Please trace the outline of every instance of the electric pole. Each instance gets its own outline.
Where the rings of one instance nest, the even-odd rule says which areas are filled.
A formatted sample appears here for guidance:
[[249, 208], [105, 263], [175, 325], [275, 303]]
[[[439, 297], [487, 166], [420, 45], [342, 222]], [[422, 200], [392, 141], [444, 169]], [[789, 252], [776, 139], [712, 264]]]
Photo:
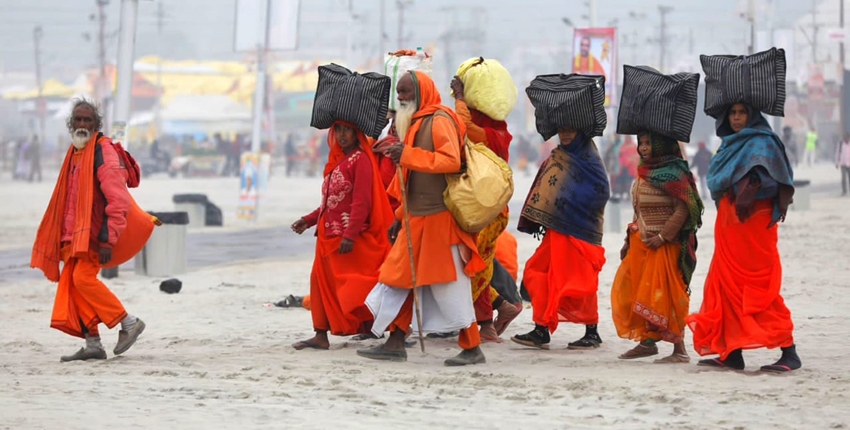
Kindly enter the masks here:
[[844, 33], [844, 0], [840, 0], [839, 24], [842, 32], [842, 38], [839, 45], [840, 53], [840, 60], [842, 76], [841, 75], [842, 83], [842, 103], [840, 103], [840, 123], [842, 134], [842, 140], [843, 138], [843, 134], [847, 132], [847, 125], [845, 119], [845, 115], [847, 107], [845, 106], [847, 82], [846, 81], [845, 54]]
[[100, 67], [97, 88], [95, 92], [98, 101], [102, 108], [104, 107], [104, 102], [107, 96], [108, 88], [106, 73], [106, 59], [105, 36], [106, 17], [105, 8], [108, 4], [110, 0], [95, 0], [98, 7], [98, 62]]
[[659, 72], [664, 73], [665, 69], [666, 47], [667, 43], [666, 32], [666, 15], [672, 11], [674, 7], [668, 6], [659, 5], [660, 21], [660, 34], [659, 39], [660, 51]]
[[[380, 58], [383, 63], [384, 57], [387, 53], [385, 46], [386, 28], [386, 19], [385, 0], [380, 0], [380, 21], [379, 48]], [[383, 68], [380, 70], [383, 71]]]
[[397, 0], [398, 22], [397, 45], [396, 49], [404, 49], [405, 38], [404, 33], [405, 7], [405, 0]]
[[154, 122], [157, 138], [161, 133], [161, 120], [162, 98], [162, 33], [164, 25], [164, 21], [165, 15], [162, 0], [158, 0], [156, 18], [157, 16], [157, 54], [158, 58], [157, 65], [157, 76], [156, 80], [157, 92], [157, 101], [155, 107], [155, 117]]
[[36, 108], [39, 120], [39, 131], [40, 135], [39, 142], [44, 145], [46, 136], [45, 133], [45, 119], [46, 107], [43, 95], [43, 88], [41, 68], [41, 58], [40, 43], [43, 36], [43, 28], [39, 25], [34, 28], [33, 33], [35, 57], [36, 79], [38, 95], [36, 104]]

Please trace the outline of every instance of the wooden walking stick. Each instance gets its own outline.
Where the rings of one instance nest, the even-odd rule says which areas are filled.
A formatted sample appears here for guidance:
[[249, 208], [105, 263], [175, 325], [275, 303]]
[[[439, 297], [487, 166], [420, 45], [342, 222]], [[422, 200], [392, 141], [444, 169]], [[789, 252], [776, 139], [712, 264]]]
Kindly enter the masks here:
[[397, 165], [397, 174], [402, 194], [402, 203], [404, 223], [404, 228], [406, 233], [412, 281], [414, 302], [420, 344], [422, 353], [425, 353], [424, 335], [422, 325], [421, 309], [419, 299], [417, 292], [417, 280], [415, 262], [414, 258], [412, 238], [410, 228], [410, 216], [408, 206], [408, 202], [407, 193], [403, 170], [399, 163]]

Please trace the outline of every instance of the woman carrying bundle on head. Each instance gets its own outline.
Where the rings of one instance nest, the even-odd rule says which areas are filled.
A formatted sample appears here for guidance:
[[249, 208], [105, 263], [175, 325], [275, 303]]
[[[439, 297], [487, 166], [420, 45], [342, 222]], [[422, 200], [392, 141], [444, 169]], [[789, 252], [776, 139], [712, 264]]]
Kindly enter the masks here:
[[[598, 276], [605, 262], [605, 252], [602, 243], [604, 210], [610, 195], [608, 179], [600, 154], [592, 138], [601, 135], [607, 123], [604, 107], [604, 76], [571, 75], [538, 75], [526, 91], [534, 107], [538, 131], [545, 141], [557, 134], [559, 143], [540, 168], [520, 214], [518, 230], [542, 238], [542, 242], [526, 264], [523, 274], [523, 282], [531, 298], [535, 329], [527, 333], [513, 336], [511, 341], [534, 348], [549, 349], [550, 335], [562, 321], [585, 325], [585, 336], [568, 344], [569, 349], [593, 349], [601, 346], [602, 340], [598, 333]], [[583, 101], [592, 99], [592, 105]]]
[[[759, 111], [776, 116], [783, 116], [785, 59], [783, 50], [773, 49], [747, 57], [713, 56], [700, 57], [706, 74], [706, 113], [716, 119], [716, 133], [723, 141], [710, 164], [707, 180], [710, 192], [718, 210], [715, 228], [715, 250], [706, 280], [702, 305], [699, 313], [687, 317], [687, 323], [694, 333], [694, 348], [699, 355], [719, 354], [717, 358], [701, 360], [698, 365], [741, 370], [745, 369], [742, 349], [782, 348], [781, 358], [774, 364], [760, 367], [763, 372], [788, 372], [802, 367], [795, 348], [791, 315], [781, 295], [782, 269], [778, 247], [778, 222], [783, 221], [794, 192], [792, 168], [787, 158], [783, 144]], [[746, 81], [748, 85], [735, 85]]]
[[[324, 170], [321, 205], [316, 210], [294, 222], [290, 228], [299, 234], [316, 225], [317, 246], [310, 281], [310, 306], [315, 334], [313, 338], [292, 344], [295, 349], [329, 349], [328, 332], [337, 336], [356, 335], [371, 337], [372, 314], [365, 304], [366, 297], [377, 282], [379, 270], [390, 249], [387, 233], [394, 219], [376, 160], [363, 129], [372, 134], [379, 133], [385, 122], [389, 83], [388, 79], [375, 83], [368, 81], [371, 74], [363, 75], [352, 74], [340, 66], [320, 66], [320, 82], [315, 101], [312, 126], [323, 129], [330, 123], [328, 138], [329, 154]], [[324, 98], [328, 95], [337, 96], [332, 88], [336, 84], [335, 80], [371, 90], [363, 92], [371, 96], [355, 102], [347, 99]], [[371, 101], [384, 105], [384, 111], [357, 115], [358, 106], [344, 104], [367, 103]]]
[[[678, 140], [688, 141], [695, 116], [699, 75], [684, 73], [665, 76], [651, 68], [624, 66], [624, 87], [618, 122], [618, 134], [637, 134], [639, 161], [637, 178], [632, 187], [633, 221], [628, 227], [624, 246], [621, 251], [621, 263], [616, 275], [611, 292], [612, 316], [619, 337], [640, 342], [634, 348], [620, 355], [619, 359], [634, 359], [658, 355], [657, 343], [662, 340], [674, 344], [673, 354], [655, 362], [660, 363], [686, 363], [690, 361], [684, 345], [685, 321], [689, 307], [689, 286], [696, 264], [696, 233], [701, 224], [703, 206], [692, 174], [682, 154]], [[673, 120], [666, 122], [662, 116]]]

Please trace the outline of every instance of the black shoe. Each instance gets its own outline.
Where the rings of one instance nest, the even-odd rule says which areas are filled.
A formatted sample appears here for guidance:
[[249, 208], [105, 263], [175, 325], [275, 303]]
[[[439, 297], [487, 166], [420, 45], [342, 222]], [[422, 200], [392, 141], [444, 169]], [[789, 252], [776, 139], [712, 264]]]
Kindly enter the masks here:
[[514, 342], [526, 346], [548, 350], [549, 348], [550, 336], [547, 328], [538, 325], [530, 333], [516, 335], [510, 338]]
[[745, 370], [745, 364], [741, 349], [738, 349], [731, 352], [724, 361], [718, 358], [700, 360], [697, 366], [702, 366], [718, 368], [725, 368], [737, 370]]
[[600, 336], [596, 333], [588, 333], [582, 338], [574, 342], [568, 343], [568, 349], [573, 350], [587, 350], [599, 348], [603, 342]]
[[801, 360], [796, 352], [796, 345], [791, 346], [786, 348], [782, 348], [782, 356], [777, 362], [771, 365], [762, 366], [760, 370], [764, 372], [781, 373], [789, 372], [801, 368], [802, 366]]

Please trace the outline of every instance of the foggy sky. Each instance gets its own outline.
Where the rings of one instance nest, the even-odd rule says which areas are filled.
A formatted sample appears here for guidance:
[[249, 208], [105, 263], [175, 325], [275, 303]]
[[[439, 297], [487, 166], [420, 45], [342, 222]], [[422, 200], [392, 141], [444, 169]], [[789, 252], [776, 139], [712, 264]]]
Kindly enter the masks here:
[[[459, 60], [478, 55], [499, 58], [526, 47], [552, 46], [567, 50], [573, 31], [561, 22], [566, 16], [578, 27], [587, 27], [585, 0], [413, 0], [405, 15], [405, 34], [412, 35], [403, 48], [426, 46], [452, 27], [464, 27], [475, 21], [486, 34], [481, 46], [469, 41], [458, 41], [454, 54]], [[658, 59], [658, 44], [653, 42], [659, 36], [659, 4], [674, 6], [674, 11], [668, 15], [669, 63], [674, 63], [677, 56], [687, 55], [691, 30], [696, 54], [746, 53], [749, 34], [748, 24], [739, 16], [741, 0], [598, 0], [598, 26], [616, 25], [621, 33], [638, 42], [634, 48], [622, 46], [621, 59], [634, 63], [650, 63]], [[89, 15], [97, 14], [96, 0], [0, 0], [0, 71], [30, 71], [34, 69], [33, 27], [43, 25], [42, 58], [44, 76], [69, 80], [83, 69], [97, 64], [97, 22], [89, 20]], [[209, 59], [238, 60], [245, 55], [232, 52], [234, 0], [162, 0], [166, 15], [162, 38], [157, 37], [157, 0], [140, 0], [136, 56], [161, 54], [168, 59]], [[299, 57], [309, 59], [346, 58], [348, 0], [302, 0], [299, 52], [279, 54], [279, 58]], [[379, 53], [379, 0], [353, 0], [354, 21], [351, 60], [359, 60]], [[811, 2], [800, 0], [771, 0], [775, 8], [775, 27], [788, 27], [801, 15], [811, 10]], [[111, 0], [107, 8], [107, 60], [115, 61], [120, 0]], [[397, 9], [395, 0], [386, 0], [386, 50], [397, 50]], [[629, 18], [630, 12], [646, 17], [641, 19]], [[455, 7], [453, 22], [448, 7]], [[83, 33], [90, 33], [90, 41], [83, 38]]]

